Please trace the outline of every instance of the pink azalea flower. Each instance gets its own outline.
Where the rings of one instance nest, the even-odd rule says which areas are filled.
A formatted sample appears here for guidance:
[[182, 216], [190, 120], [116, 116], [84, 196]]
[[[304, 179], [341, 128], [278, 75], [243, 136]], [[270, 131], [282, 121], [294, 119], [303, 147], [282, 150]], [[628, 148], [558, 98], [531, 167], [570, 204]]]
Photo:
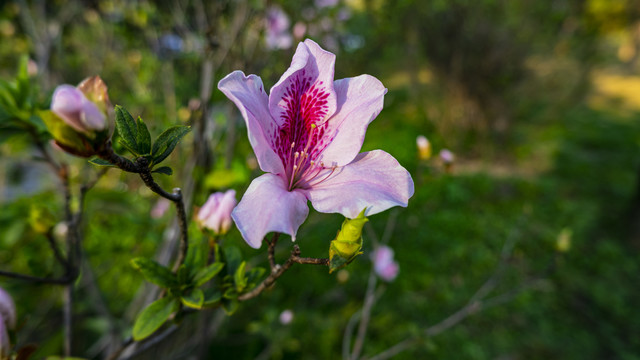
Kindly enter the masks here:
[[289, 234], [295, 242], [296, 231], [308, 215], [308, 200], [318, 212], [338, 213], [353, 219], [366, 207], [368, 216], [395, 206], [406, 206], [414, 191], [414, 185], [409, 173], [388, 153], [378, 150], [359, 154], [367, 126], [381, 111], [386, 90], [380, 81], [369, 75], [333, 81], [335, 55], [322, 49], [313, 41], [307, 40], [299, 44], [289, 68], [267, 95], [260, 77], [236, 71], [228, 75], [218, 83], [219, 89], [237, 105], [247, 124], [249, 138], [261, 169], [267, 173], [253, 180], [237, 207], [233, 211], [232, 216], [238, 228], [250, 246], [259, 248], [265, 235], [272, 231]]
[[394, 256], [394, 252], [391, 248], [387, 246], [381, 245], [375, 249], [372, 257], [374, 262], [374, 269], [377, 275], [384, 280], [389, 282], [394, 280], [397, 276], [399, 271], [399, 267], [398, 263], [393, 260]]
[[51, 105], [51, 110], [67, 124], [72, 127], [81, 132], [103, 131], [107, 125], [105, 114], [92, 102], [88, 99], [83, 92], [74, 86], [64, 84], [57, 87], [53, 95]]
[[158, 219], [164, 216], [164, 215], [170, 207], [171, 203], [170, 201], [164, 198], [160, 198], [155, 204], [152, 208], [150, 214], [150, 216], [154, 219]]
[[218, 192], [211, 194], [209, 198], [198, 212], [197, 219], [201, 226], [212, 230], [217, 234], [225, 234], [230, 229], [232, 221], [231, 218], [231, 212], [237, 203], [235, 190], [228, 190], [226, 193]]

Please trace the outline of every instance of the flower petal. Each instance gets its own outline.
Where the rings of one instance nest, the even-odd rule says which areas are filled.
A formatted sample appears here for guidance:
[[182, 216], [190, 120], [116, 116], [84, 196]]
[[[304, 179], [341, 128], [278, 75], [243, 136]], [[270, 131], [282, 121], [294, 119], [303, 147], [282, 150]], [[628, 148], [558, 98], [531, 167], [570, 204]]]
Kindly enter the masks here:
[[394, 206], [407, 206], [408, 200], [414, 193], [414, 185], [410, 175], [392, 156], [380, 150], [373, 151], [359, 154], [352, 163], [338, 169], [338, 173], [307, 191], [307, 195], [313, 206], [318, 212], [333, 213], [339, 213], [349, 218], [355, 218], [362, 209], [367, 208], [366, 215], [373, 215]]
[[275, 231], [291, 235], [294, 242], [297, 230], [307, 217], [309, 211], [305, 195], [299, 191], [288, 191], [284, 180], [279, 176], [271, 174], [265, 174], [253, 180], [237, 207], [232, 211], [232, 217], [246, 242], [255, 249], [260, 248], [263, 238], [268, 232]]
[[272, 148], [269, 135], [276, 131], [274, 122], [269, 112], [268, 105], [268, 96], [266, 95], [262, 81], [259, 76], [253, 75], [246, 76], [242, 71], [234, 71], [219, 82], [218, 87], [228, 98], [234, 102], [242, 114], [247, 126], [249, 140], [256, 155], [260, 167], [263, 171], [277, 174], [284, 172], [282, 162]]
[[311, 122], [317, 125], [324, 123], [336, 111], [336, 96], [333, 83], [335, 55], [322, 49], [319, 45], [308, 39], [299, 44], [290, 66], [277, 83], [272, 87], [269, 97], [269, 110], [273, 118], [280, 127], [289, 123], [289, 127], [296, 128], [299, 121]]
[[359, 152], [363, 143], [367, 126], [373, 121], [383, 108], [384, 98], [387, 90], [377, 78], [369, 75], [362, 75], [357, 77], [338, 80], [333, 83], [337, 96], [337, 102], [338, 110], [329, 121], [329, 125], [332, 130], [331, 141], [323, 151], [322, 160], [325, 164], [334, 164], [338, 166], [343, 166], [351, 162]]

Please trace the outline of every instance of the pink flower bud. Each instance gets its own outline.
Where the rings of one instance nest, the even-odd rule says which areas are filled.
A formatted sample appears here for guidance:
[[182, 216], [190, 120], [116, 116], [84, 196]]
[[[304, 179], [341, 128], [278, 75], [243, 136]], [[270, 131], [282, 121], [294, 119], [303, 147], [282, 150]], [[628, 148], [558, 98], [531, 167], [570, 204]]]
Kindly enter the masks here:
[[86, 97], [84, 93], [77, 88], [70, 85], [65, 84], [57, 87], [53, 95], [51, 105], [51, 110], [67, 124], [78, 131], [87, 133], [95, 131], [101, 131], [105, 129], [107, 124], [105, 114], [92, 102]]
[[293, 30], [293, 34], [296, 39], [300, 39], [305, 35], [307, 28], [305, 24], [301, 22], [298, 22], [294, 25]]
[[232, 223], [231, 214], [237, 203], [235, 190], [229, 190], [225, 193], [219, 192], [213, 193], [198, 212], [197, 219], [200, 225], [204, 228], [210, 229], [217, 234], [225, 234], [230, 228]]
[[398, 263], [393, 260], [394, 254], [393, 250], [389, 247], [383, 245], [376, 248], [372, 256], [374, 264], [374, 269], [377, 275], [385, 281], [389, 282], [394, 280], [397, 276], [399, 272], [399, 267]]
[[450, 164], [454, 162], [455, 157], [453, 153], [449, 150], [447, 149], [442, 149], [439, 154], [440, 157], [442, 161], [446, 164]]
[[421, 135], [419, 135], [416, 140], [417, 148], [418, 148], [419, 158], [422, 160], [426, 160], [430, 158], [431, 156], [431, 146], [428, 140], [425, 136]]
[[291, 323], [294, 317], [294, 313], [290, 310], [288, 309], [286, 310], [285, 310], [280, 314], [279, 319], [280, 323], [284, 325], [287, 325]]

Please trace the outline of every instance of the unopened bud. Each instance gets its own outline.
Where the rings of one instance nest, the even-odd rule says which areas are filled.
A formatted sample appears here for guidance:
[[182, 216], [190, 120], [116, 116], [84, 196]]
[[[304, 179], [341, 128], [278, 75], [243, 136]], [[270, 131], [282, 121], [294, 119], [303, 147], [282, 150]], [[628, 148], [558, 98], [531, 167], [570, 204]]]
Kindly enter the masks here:
[[58, 86], [53, 94], [50, 111], [42, 111], [40, 115], [58, 146], [71, 154], [83, 157], [88, 157], [93, 155], [101, 148], [108, 138], [109, 128], [107, 121], [107, 109], [110, 105], [107, 92], [107, 87], [99, 77], [95, 76], [84, 80], [76, 87], [66, 84]]
[[563, 253], [569, 251], [571, 246], [572, 231], [568, 228], [563, 228], [565, 229], [562, 229], [557, 238], [556, 243], [556, 250]]
[[428, 160], [431, 156], [432, 151], [430, 143], [426, 137], [422, 135], [419, 135], [416, 140], [416, 142], [418, 150], [419, 159], [422, 160]]
[[330, 263], [330, 273], [345, 266], [355, 259], [355, 257], [361, 254], [362, 244], [362, 230], [365, 224], [368, 220], [364, 215], [366, 209], [365, 207], [355, 219], [345, 219], [340, 230], [335, 239], [331, 241], [329, 253]]
[[232, 224], [231, 213], [237, 203], [235, 190], [229, 190], [226, 192], [217, 192], [210, 195], [208, 199], [199, 211], [197, 216], [197, 220], [201, 227], [212, 230], [217, 235], [222, 235], [229, 231]]

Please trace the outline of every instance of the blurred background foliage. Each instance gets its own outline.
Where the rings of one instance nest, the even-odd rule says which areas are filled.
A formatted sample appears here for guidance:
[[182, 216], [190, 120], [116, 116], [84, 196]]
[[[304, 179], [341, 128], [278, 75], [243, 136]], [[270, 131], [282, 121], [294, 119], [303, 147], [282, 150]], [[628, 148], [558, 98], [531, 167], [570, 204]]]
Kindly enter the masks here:
[[[397, 356], [410, 359], [640, 358], [640, 75], [640, 3], [636, 0], [469, 0], [211, 1], [5, 1], [0, 7], [0, 78], [13, 79], [22, 56], [28, 56], [30, 78], [38, 90], [33, 102], [46, 104], [58, 83], [74, 84], [97, 73], [108, 83], [111, 101], [143, 117], [154, 135], [170, 124], [184, 123], [195, 127], [169, 160], [175, 175], [159, 179], [165, 187], [184, 186], [189, 206], [201, 206], [212, 191], [234, 188], [241, 194], [259, 171], [246, 137], [246, 130], [237, 110], [215, 87], [216, 82], [235, 68], [260, 75], [269, 89], [288, 66], [297, 42], [308, 37], [337, 54], [336, 78], [373, 74], [389, 88], [383, 111], [370, 126], [363, 150], [386, 149], [413, 174], [417, 190], [408, 207], [371, 217], [371, 227], [379, 238], [389, 221], [396, 226], [388, 244], [395, 249], [401, 272], [394, 282], [386, 284], [373, 310], [363, 354], [370, 357], [438, 322], [462, 307], [497, 267], [503, 243], [512, 237], [516, 242], [500, 291], [508, 291], [533, 278], [545, 278], [541, 285], [506, 304], [487, 310]], [[369, 271], [373, 237], [366, 236], [363, 256], [337, 275], [309, 266], [297, 266], [283, 276], [272, 290], [245, 304], [232, 318], [212, 310], [185, 319], [178, 333], [138, 358], [339, 359], [348, 318], [361, 308]], [[111, 169], [87, 196], [84, 249], [85, 266], [76, 285], [75, 355], [99, 359], [126, 335], [150, 288], [128, 263], [133, 256], [149, 256], [166, 263], [171, 255], [170, 236], [174, 209], [154, 217], [148, 216], [158, 200], [137, 178]], [[43, 236], [34, 230], [28, 218], [34, 207], [46, 207], [55, 216], [63, 211], [58, 181], [42, 162], [27, 133], [0, 126], [0, 259], [1, 269], [44, 276], [60, 274]], [[17, 300], [19, 316], [18, 344], [37, 343], [36, 358], [62, 353], [61, 288], [0, 279]], [[342, 218], [313, 212], [297, 235], [304, 256], [324, 257]], [[457, 158], [448, 172], [436, 156], [428, 161], [418, 159], [415, 138], [424, 133], [436, 152], [445, 147], [453, 151]], [[95, 177], [95, 167], [57, 151], [56, 156], [71, 164], [71, 179], [76, 185]], [[269, 43], [269, 14], [275, 8], [288, 17], [277, 46]], [[253, 266], [266, 263], [265, 251], [252, 251], [233, 230], [224, 241], [239, 246]], [[293, 322], [284, 325], [277, 319], [284, 309], [293, 310]], [[282, 259], [291, 249], [284, 240], [277, 250]], [[202, 238], [194, 227], [193, 238]]]

